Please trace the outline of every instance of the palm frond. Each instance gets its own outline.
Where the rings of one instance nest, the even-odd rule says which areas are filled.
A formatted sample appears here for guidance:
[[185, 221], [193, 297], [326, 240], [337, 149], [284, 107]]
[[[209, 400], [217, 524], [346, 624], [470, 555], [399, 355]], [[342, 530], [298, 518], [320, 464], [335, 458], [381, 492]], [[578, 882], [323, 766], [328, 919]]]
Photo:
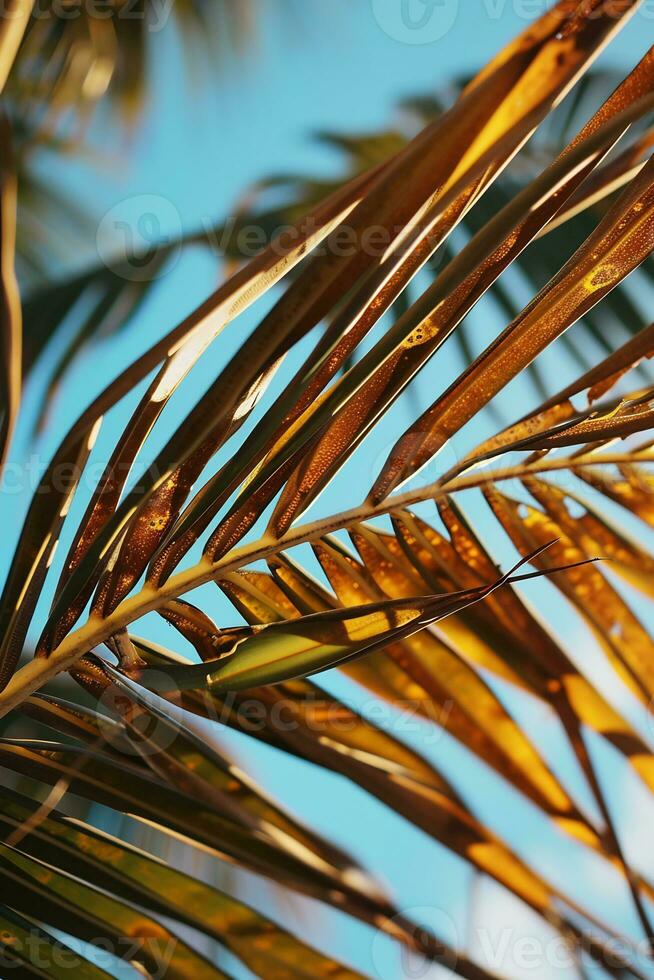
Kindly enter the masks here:
[[[454, 438], [573, 325], [611, 303], [615, 317], [625, 308], [613, 292], [654, 250], [650, 117], [654, 106], [654, 55], [650, 52], [574, 134], [573, 121], [595, 92], [578, 78], [639, 4], [630, 0], [572, 4], [562, 0], [504, 49], [413, 139], [347, 143], [365, 169], [321, 200], [112, 382], [65, 432], [32, 500], [0, 600], [0, 717], [5, 718], [0, 757], [9, 784], [0, 792], [1, 941], [20, 976], [57, 975], [54, 965], [67, 950], [81, 976], [106, 976], [92, 947], [102, 936], [133, 969], [179, 977], [224, 977], [221, 949], [262, 978], [360, 976], [309, 940], [220, 889], [93, 825], [94, 807], [101, 806], [204, 859], [216, 857], [334, 910], [470, 980], [493, 976], [479, 958], [406, 916], [363, 863], [269, 795], [219, 741], [224, 727], [357, 786], [506, 890], [589, 960], [614, 976], [645, 976], [629, 936], [577, 895], [572, 867], [563, 884], [489, 824], [480, 800], [425, 754], [330, 691], [330, 670], [397, 710], [410, 701], [421, 721], [444, 730], [515, 799], [529, 805], [581, 863], [591, 857], [630, 895], [642, 932], [650, 941], [654, 882], [626, 845], [624, 821], [587, 744], [587, 732], [608, 744], [647, 794], [654, 792], [653, 750], [634, 716], [650, 710], [654, 689], [654, 644], [642, 608], [654, 598], [649, 540], [633, 540], [614, 514], [627, 511], [652, 529], [652, 387], [632, 387], [630, 374], [653, 352], [652, 327], [629, 325], [631, 336], [554, 395], [548, 382], [541, 402], [466, 450], [457, 464], [423, 485], [414, 478]], [[502, 287], [500, 274], [525, 257], [547, 280], [523, 310], [506, 309], [509, 326], [449, 384], [431, 367], [437, 397], [411, 423], [373, 477], [346, 488], [349, 509], [298, 523], [391, 408], [479, 300]], [[220, 355], [221, 333], [274, 287], [275, 299], [190, 411], [167, 430], [172, 398], [210, 347]], [[13, 184], [5, 180], [2, 200], [3, 342], [10, 355], [2, 407], [9, 435], [19, 399], [21, 321], [14, 311]], [[64, 316], [95, 282], [92, 271], [26, 303], [28, 359], [35, 359]], [[105, 414], [138, 389], [141, 394], [75, 524], [72, 511]], [[518, 700], [530, 699], [552, 715], [584, 785], [584, 795], [519, 716]], [[130, 291], [113, 270], [80, 318], [63, 366]], [[595, 639], [599, 657], [582, 662], [570, 641], [546, 619], [549, 594]], [[190, 657], [158, 646], [136, 628], [153, 611], [167, 622]], [[580, 219], [587, 231], [571, 258], [559, 251], [555, 237]], [[508, 169], [524, 162], [523, 189], [506, 200]], [[75, 683], [63, 699], [43, 689], [65, 671]], [[563, 123], [551, 115], [574, 85], [580, 86]], [[417, 299], [407, 289], [428, 267], [433, 280]], [[473, 234], [458, 254], [451, 234], [465, 221]], [[487, 505], [485, 526], [467, 516], [469, 500]], [[135, 290], [118, 321], [127, 324], [145, 290]], [[200, 592], [229, 600], [234, 622]], [[526, 600], [526, 581], [543, 578], [534, 604]], [[615, 683], [609, 694], [598, 680], [598, 661]], [[32, 956], [27, 935], [37, 934], [45, 959]], [[385, 235], [376, 251], [366, 234], [373, 226]], [[21, 666], [32, 635], [38, 635], [35, 655]], [[252, 702], [262, 708], [255, 726], [247, 712]], [[54, 557], [59, 540], [71, 541], [63, 558]], [[153, 429], [167, 436], [149, 453]], [[275, 374], [287, 382], [273, 398]], [[278, 724], [283, 707], [293, 724]]]

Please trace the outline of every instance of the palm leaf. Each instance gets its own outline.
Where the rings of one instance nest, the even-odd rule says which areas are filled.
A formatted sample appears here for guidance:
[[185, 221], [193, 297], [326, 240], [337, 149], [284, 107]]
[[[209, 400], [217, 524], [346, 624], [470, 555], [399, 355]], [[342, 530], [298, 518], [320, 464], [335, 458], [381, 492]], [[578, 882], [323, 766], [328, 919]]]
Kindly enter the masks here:
[[[556, 882], [486, 822], [480, 800], [419, 751], [330, 692], [330, 679], [306, 679], [330, 670], [397, 709], [411, 701], [422, 724], [437, 724], [552, 829], [581, 862], [591, 856], [629, 891], [642, 930], [649, 939], [653, 884], [625, 846], [625, 823], [586, 743], [586, 729], [608, 742], [648, 794], [654, 791], [652, 752], [630, 712], [653, 696], [652, 641], [642, 609], [652, 598], [653, 558], [646, 539], [634, 541], [614, 516], [616, 502], [651, 528], [652, 388], [632, 385], [630, 375], [654, 349], [629, 291], [613, 292], [654, 249], [649, 117], [654, 103], [651, 53], [598, 105], [593, 85], [578, 82], [597, 53], [638, 6], [635, 2], [566, 3], [556, 4], [507, 47], [414, 137], [340, 140], [360, 172], [322, 201], [317, 183], [299, 188], [313, 203], [285, 240], [276, 239], [106, 388], [63, 437], [32, 501], [0, 601], [0, 714], [12, 727], [0, 741], [0, 762], [9, 780], [0, 798], [3, 943], [17, 975], [43, 976], [25, 941], [35, 927], [50, 964], [69, 941], [83, 942], [79, 975], [104, 975], [91, 945], [102, 936], [137, 969], [181, 977], [226, 976], [207, 951], [213, 941], [261, 977], [360, 975], [307, 942], [234, 897], [93, 826], [96, 805], [130, 817], [166, 846], [179, 841], [196, 859], [211, 854], [293, 893], [310, 897], [471, 980], [492, 976], [477, 957], [412, 922], [356, 859], [271, 798], [219, 742], [222, 725], [317, 769], [339, 773], [499, 885], [613, 975], [643, 975], [629, 951], [608, 959], [620, 930], [575, 896], [573, 873]], [[347, 510], [302, 523], [297, 520], [345, 465], [466, 315], [492, 289], [510, 325], [448, 385], [432, 374], [436, 397], [398, 440], [370, 491], [366, 479]], [[543, 386], [542, 402], [464, 452], [462, 461], [429, 483], [396, 490], [535, 363]], [[211, 344], [220, 356], [223, 331], [275, 286], [280, 289], [257, 325], [219, 369], [207, 392], [149, 454], [151, 433], [165, 427], [170, 400]], [[619, 346], [604, 337], [605, 357], [556, 394], [538, 358], [580, 319], [595, 330], [607, 308], [633, 336]], [[13, 183], [2, 183], [3, 339], [8, 365], [2, 406], [7, 444], [20, 397], [20, 318], [15, 314]], [[523, 582], [542, 577], [593, 638], [621, 697], [605, 696], [593, 671], [523, 597]], [[119, 325], [128, 325], [142, 297], [107, 269], [94, 305], [82, 312], [52, 381], [64, 383], [66, 365], [127, 298]], [[92, 270], [27, 303], [27, 367], [96, 280]], [[103, 416], [152, 375], [103, 465], [101, 477], [76, 525], [71, 512]], [[586, 799], [518, 715], [529, 697], [552, 713], [576, 763]], [[157, 612], [195, 654], [192, 659], [158, 647], [131, 628], [150, 612]], [[24, 44], [41, 39], [58, 76], [51, 110], [70, 102], [73, 81], [52, 33], [31, 27]], [[517, 311], [500, 273], [518, 261], [539, 283], [535, 299]], [[535, 570], [501, 575], [489, 529]], [[489, 504], [483, 536], [463, 510], [470, 497]], [[76, 685], [57, 698], [41, 689], [66, 670]], [[559, 236], [581, 229], [580, 245], [566, 262]], [[363, 244], [371, 224], [385, 231], [382, 255]], [[31, 629], [41, 633], [34, 658], [18, 668]], [[451, 233], [464, 222], [472, 237], [457, 255]], [[416, 299], [410, 283], [428, 270], [434, 282]], [[515, 194], [507, 166], [524, 162], [522, 188]], [[282, 393], [269, 397], [272, 376], [286, 371]], [[348, 255], [333, 246], [345, 232], [355, 235]], [[253, 699], [264, 711], [255, 727], [245, 709]], [[59, 563], [54, 549], [65, 532], [72, 543]], [[576, 118], [590, 102], [594, 111], [575, 136]], [[288, 730], [274, 721], [283, 706], [293, 719]], [[565, 118], [554, 110], [577, 85]], [[218, 589], [242, 621], [228, 620]], [[64, 466], [73, 474], [64, 487], [55, 478]], [[128, 489], [127, 474], [136, 465], [142, 476]], [[48, 598], [51, 612], [41, 622], [39, 600]], [[118, 44], [143, 45], [139, 31]], [[199, 558], [188, 554], [205, 533]]]
[[[21, 842], [32, 857], [51, 863], [55, 856], [57, 866], [80, 879], [91, 880], [126, 900], [155, 909], [170, 919], [175, 919], [218, 941], [264, 978], [278, 976], [281, 970], [294, 970], [296, 976], [354, 978], [356, 974], [323, 957], [247, 906], [136, 848], [95, 830], [89, 826], [51, 811]], [[16, 833], [37, 812], [33, 800], [5, 790], [0, 821], [7, 832]]]

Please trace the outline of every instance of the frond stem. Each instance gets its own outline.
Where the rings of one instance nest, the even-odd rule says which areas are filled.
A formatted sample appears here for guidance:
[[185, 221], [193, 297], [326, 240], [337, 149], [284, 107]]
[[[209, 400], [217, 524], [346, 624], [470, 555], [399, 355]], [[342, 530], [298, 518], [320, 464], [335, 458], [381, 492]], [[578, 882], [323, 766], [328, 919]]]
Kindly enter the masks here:
[[544, 458], [528, 463], [482, 472], [477, 471], [443, 482], [437, 481], [421, 488], [397, 494], [378, 504], [364, 502], [359, 507], [292, 528], [279, 539], [266, 534], [256, 541], [236, 547], [215, 563], [204, 557], [195, 565], [174, 575], [157, 588], [147, 584], [137, 593], [125, 599], [111, 614], [103, 618], [93, 615], [78, 629], [70, 633], [47, 658], [36, 658], [17, 671], [0, 695], [0, 719], [59, 673], [70, 669], [83, 655], [121, 629], [151, 611], [155, 611], [168, 601], [250, 564], [301, 544], [316, 540], [332, 532], [354, 526], [366, 520], [461, 491], [538, 474], [608, 465], [654, 463], [654, 450], [639, 452], [605, 453], [600, 456], [593, 452], [571, 458]]

